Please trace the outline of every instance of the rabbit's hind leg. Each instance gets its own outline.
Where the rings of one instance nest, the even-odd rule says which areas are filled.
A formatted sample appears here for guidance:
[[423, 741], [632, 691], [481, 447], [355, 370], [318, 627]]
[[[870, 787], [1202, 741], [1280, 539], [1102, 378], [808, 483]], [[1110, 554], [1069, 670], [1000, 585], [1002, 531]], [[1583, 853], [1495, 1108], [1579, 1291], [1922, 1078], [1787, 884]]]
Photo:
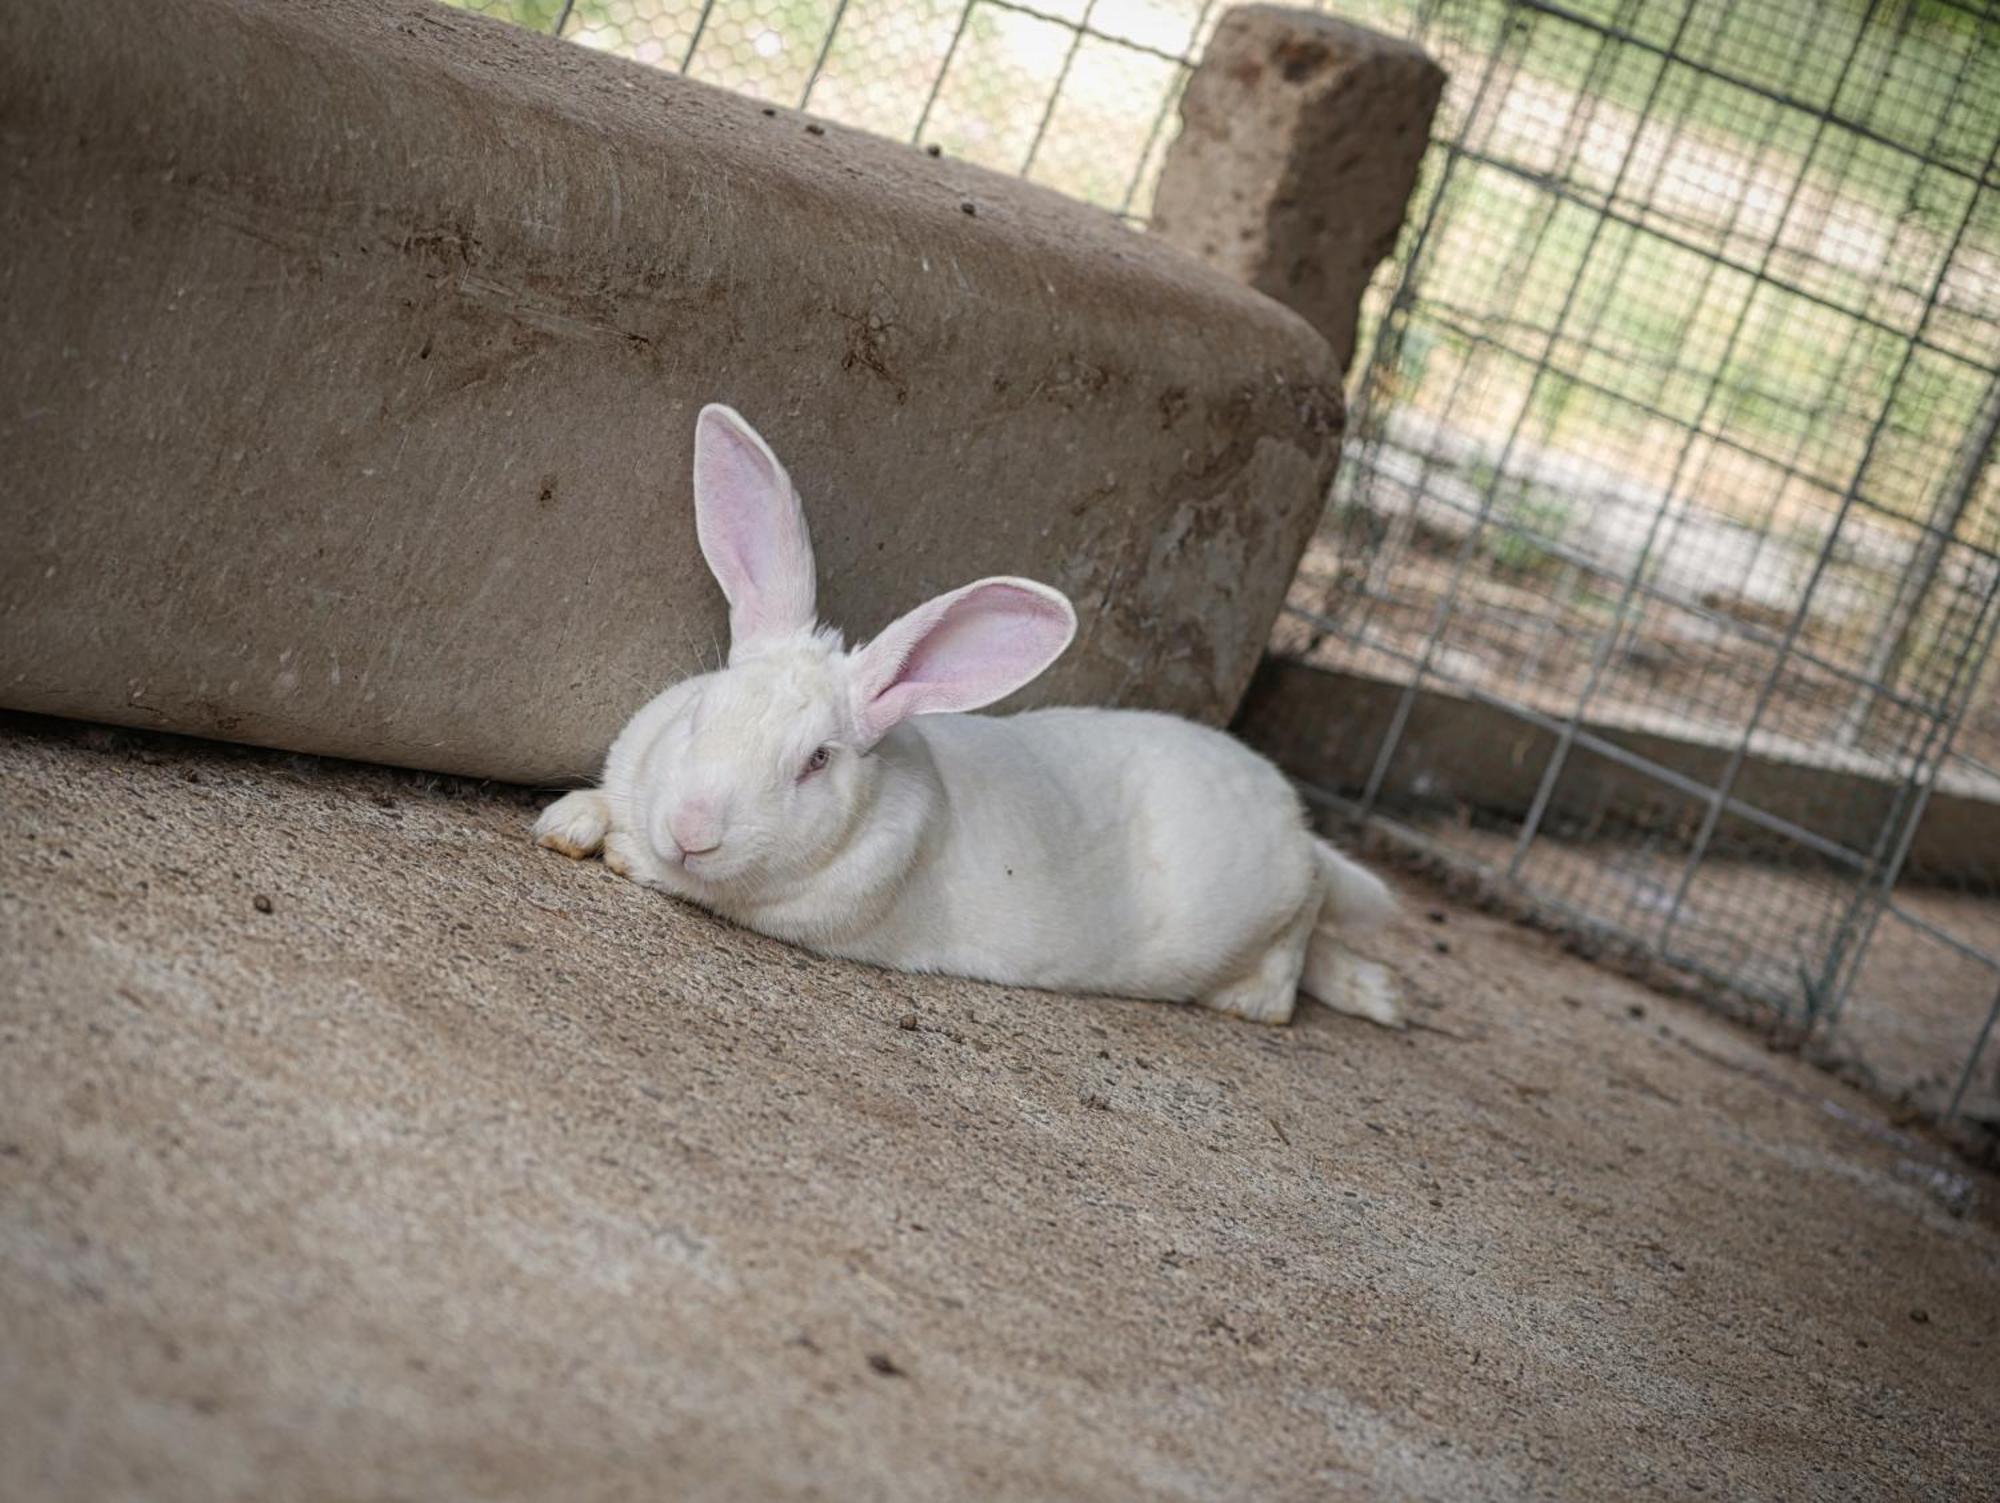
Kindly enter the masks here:
[[1401, 1029], [1405, 1024], [1398, 987], [1388, 968], [1355, 954], [1342, 943], [1329, 925], [1322, 925], [1311, 935], [1302, 982], [1305, 992], [1336, 1012], [1363, 1018], [1388, 1028]]
[[1301, 976], [1319, 905], [1318, 893], [1236, 979], [1199, 999], [1200, 1006], [1243, 1019], [1275, 1026], [1290, 1023], [1296, 1007]]

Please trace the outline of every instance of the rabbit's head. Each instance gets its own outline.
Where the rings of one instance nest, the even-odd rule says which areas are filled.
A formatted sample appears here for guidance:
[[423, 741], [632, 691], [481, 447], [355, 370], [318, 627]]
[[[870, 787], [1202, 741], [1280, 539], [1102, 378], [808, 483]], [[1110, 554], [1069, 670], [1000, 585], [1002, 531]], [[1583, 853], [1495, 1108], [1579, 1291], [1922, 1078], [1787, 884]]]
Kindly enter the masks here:
[[1058, 658], [1075, 634], [1075, 613], [1061, 592], [1025, 579], [989, 578], [939, 596], [901, 617], [865, 646], [846, 651], [837, 632], [816, 624], [814, 561], [802, 507], [786, 472], [756, 432], [729, 407], [710, 405], [699, 416], [693, 470], [699, 546], [729, 604], [731, 644], [726, 668], [683, 683], [656, 702], [623, 791], [653, 856], [669, 880], [692, 889], [778, 889], [818, 872], [867, 823], [881, 775], [877, 744], [910, 715], [978, 709], [1027, 684]]

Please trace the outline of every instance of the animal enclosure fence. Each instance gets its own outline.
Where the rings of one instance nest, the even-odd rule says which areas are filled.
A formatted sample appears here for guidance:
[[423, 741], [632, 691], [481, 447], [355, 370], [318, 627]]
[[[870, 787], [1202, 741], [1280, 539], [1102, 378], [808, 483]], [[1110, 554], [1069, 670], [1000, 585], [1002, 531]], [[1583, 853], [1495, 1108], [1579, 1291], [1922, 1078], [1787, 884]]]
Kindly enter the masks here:
[[[1985, 670], [2000, 623], [2000, 487], [1992, 461], [2000, 398], [2000, 21], [1952, 4], [1518, 4], [1469, 75], [1357, 395], [1353, 437], [1332, 511], [1297, 588], [1280, 643], [1309, 660], [1402, 685], [1379, 736], [1352, 751], [1351, 801], [1498, 871], [1583, 921], [1850, 1041], [1881, 1082], [1943, 1116], [1994, 1100], [1979, 1063], [2000, 999], [2000, 727]], [[1502, 795], [1468, 807], [1473, 785], [1429, 790], [1414, 773], [1437, 757], [1409, 737], [1434, 697], [1486, 712], [1458, 717], [1525, 762]], [[1954, 848], [1940, 821], [1986, 830]]]
[[[1403, 247], [1372, 293], [1342, 475], [1276, 635], [1280, 654], [1368, 689], [1382, 708], [1324, 736], [1330, 802], [1506, 877], [1574, 918], [1851, 1042], [1882, 1082], [1934, 1115], [2000, 1116], [1987, 1044], [2000, 1006], [2000, 698], [1989, 663], [2000, 620], [2000, 178], [2000, 10], [1968, 0], [1369, 0], [1318, 7], [1424, 41], [1453, 78]], [[465, 0], [476, 8], [1043, 182], [1143, 224], [1183, 84], [1223, 6], [1200, 0]]]

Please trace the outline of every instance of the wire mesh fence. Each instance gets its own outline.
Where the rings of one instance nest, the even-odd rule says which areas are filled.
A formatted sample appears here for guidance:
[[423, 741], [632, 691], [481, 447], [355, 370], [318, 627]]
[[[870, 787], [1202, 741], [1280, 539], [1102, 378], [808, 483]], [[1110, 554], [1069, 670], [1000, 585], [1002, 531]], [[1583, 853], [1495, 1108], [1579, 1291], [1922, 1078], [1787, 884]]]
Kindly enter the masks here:
[[[1433, 163], [1432, 189], [1357, 394], [1357, 420], [1332, 512], [1301, 577], [1280, 642], [1314, 662], [1405, 684], [1397, 715], [1348, 795], [1368, 813], [1397, 818], [1649, 950], [1847, 1038], [1886, 1085], [1939, 1114], [1994, 1111], [1995, 1089], [1979, 1058], [2000, 994], [2000, 842], [1933, 856], [1924, 816], [1979, 820], [2000, 801], [1988, 663], [2000, 614], [2000, 489], [1992, 459], [2000, 408], [2000, 23], [1984, 11], [1945, 3], [1544, 4], [1518, 0], [1474, 74], [1456, 79], [1463, 110]], [[1533, 728], [1532, 792], [1510, 807], [1466, 809], [1398, 781], [1414, 705], [1433, 692], [1489, 706], [1496, 738]]]
[[[1823, 1028], [1837, 1024], [1883, 1080], [1930, 1112], [2000, 1118], [2000, 1047], [1982, 1054], [2000, 1004], [2000, 822], [2000, 693], [1989, 659], [2000, 622], [2000, 205], [2000, 12], [1969, 0], [1371, 0], [1315, 7], [1422, 40], [1452, 76], [1404, 246], [1371, 295], [1342, 476], [1277, 633], [1276, 648], [1319, 667], [1402, 686], [1389, 726], [1354, 751], [1347, 805], [1502, 873], [1575, 916]], [[1041, 182], [1143, 223], [1184, 82], [1224, 6], [1203, 0], [463, 0], [463, 4]], [[1526, 797], [1487, 804], [1423, 776], [1432, 697], [1479, 705], [1531, 766]]]
[[[1145, 218], [1183, 84], [1226, 5], [1217, 0], [722, 0], [451, 0], [456, 4], [888, 136], [937, 146], [956, 157], [1025, 177], [1139, 221]], [[1360, 0], [1336, 7], [1348, 18], [1406, 31], [1419, 9], [1405, 0]]]

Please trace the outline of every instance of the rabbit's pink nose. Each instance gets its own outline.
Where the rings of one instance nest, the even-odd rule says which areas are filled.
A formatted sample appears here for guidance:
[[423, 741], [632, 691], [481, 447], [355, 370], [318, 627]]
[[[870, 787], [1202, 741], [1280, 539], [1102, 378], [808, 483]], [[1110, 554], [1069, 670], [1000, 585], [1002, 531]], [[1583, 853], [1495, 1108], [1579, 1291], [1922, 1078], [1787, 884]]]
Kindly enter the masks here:
[[722, 820], [716, 807], [706, 800], [690, 800], [679, 807], [668, 821], [669, 833], [683, 856], [699, 856], [711, 853], [721, 847], [723, 836]]

